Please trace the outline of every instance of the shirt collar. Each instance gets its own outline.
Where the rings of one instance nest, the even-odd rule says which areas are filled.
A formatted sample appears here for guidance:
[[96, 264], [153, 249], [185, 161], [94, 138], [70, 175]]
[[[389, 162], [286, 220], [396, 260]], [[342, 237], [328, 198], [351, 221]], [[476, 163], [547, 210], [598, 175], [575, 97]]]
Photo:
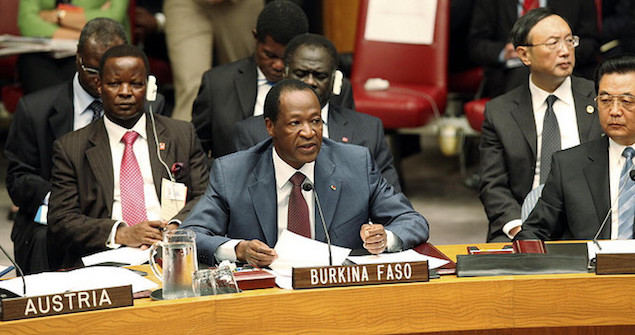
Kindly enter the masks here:
[[144, 112], [135, 125], [130, 129], [125, 128], [116, 124], [110, 120], [106, 117], [102, 117], [104, 121], [106, 130], [109, 136], [110, 137], [118, 142], [122, 138], [125, 133], [131, 130], [136, 131], [139, 135], [141, 137], [147, 141], [146, 126], [146, 115]]
[[73, 79], [73, 93], [74, 99], [77, 103], [78, 110], [75, 111], [75, 114], [79, 115], [85, 112], [90, 104], [95, 100], [101, 100], [100, 98], [96, 98], [90, 95], [81, 85], [78, 78], [78, 73], [76, 72]]
[[296, 172], [300, 172], [304, 174], [307, 179], [312, 183], [314, 183], [314, 173], [315, 161], [309, 163], [305, 163], [301, 168], [297, 170], [281, 159], [276, 150], [274, 146], [272, 149], [273, 163], [276, 181], [277, 188], [281, 189], [289, 180]]
[[325, 125], [328, 125], [328, 121], [329, 109], [330, 102], [326, 102], [328, 103], [321, 109], [321, 117]]
[[532, 75], [530, 73], [529, 80], [529, 85], [532, 101], [533, 106], [539, 106], [546, 105], [546, 100], [549, 95], [555, 95], [558, 99], [558, 100], [563, 102], [570, 106], [574, 107], [574, 103], [571, 86], [571, 76], [567, 77], [559, 87], [555, 91], [551, 93], [544, 90], [540, 88], [533, 83], [531, 79]]
[[272, 86], [274, 83], [268, 81], [266, 77], [259, 67], [257, 65], [257, 82], [259, 87], [262, 86], [269, 84], [268, 85]]
[[[627, 146], [619, 144], [609, 137], [609, 157], [613, 157], [617, 158], [616, 162], [620, 162], [624, 160], [626, 158], [622, 156], [622, 154], [624, 150]], [[629, 146], [635, 149], [635, 144], [631, 145]]]

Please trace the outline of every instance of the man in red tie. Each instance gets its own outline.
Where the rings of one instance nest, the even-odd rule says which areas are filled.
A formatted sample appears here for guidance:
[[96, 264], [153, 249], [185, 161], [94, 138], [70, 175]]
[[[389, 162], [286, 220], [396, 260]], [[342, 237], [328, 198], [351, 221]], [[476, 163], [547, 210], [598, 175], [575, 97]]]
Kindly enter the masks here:
[[339, 143], [322, 137], [323, 124], [319, 99], [313, 88], [299, 80], [285, 79], [273, 86], [266, 97], [264, 107], [264, 122], [271, 139], [260, 143], [247, 150], [219, 158], [214, 161], [208, 189], [181, 227], [197, 232], [197, 253], [200, 261], [209, 264], [223, 260], [247, 262], [258, 267], [270, 265], [277, 256], [273, 248], [279, 236], [285, 229], [315, 240], [326, 241], [326, 235], [318, 215], [316, 194], [318, 194], [325, 222], [332, 244], [354, 249], [364, 248], [373, 254], [408, 249], [428, 239], [428, 222], [415, 211], [403, 193], [398, 192], [383, 178], [367, 147]]
[[105, 116], [79, 131], [71, 133], [59, 139], [54, 146], [52, 189], [49, 212], [48, 241], [52, 268], [81, 265], [80, 258], [91, 253], [121, 246], [144, 247], [162, 239], [161, 230], [171, 225], [173, 229], [183, 220], [203, 192], [208, 176], [208, 169], [205, 156], [191, 124], [145, 112], [148, 69], [147, 59], [141, 50], [133, 46], [125, 45], [109, 49], [101, 59], [99, 89], [103, 102]]

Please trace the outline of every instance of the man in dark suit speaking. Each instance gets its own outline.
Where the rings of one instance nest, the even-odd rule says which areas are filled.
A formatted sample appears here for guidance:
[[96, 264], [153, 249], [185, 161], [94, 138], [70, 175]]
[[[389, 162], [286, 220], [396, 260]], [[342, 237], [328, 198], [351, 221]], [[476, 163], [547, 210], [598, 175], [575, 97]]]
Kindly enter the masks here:
[[[333, 43], [323, 36], [314, 34], [301, 34], [290, 41], [285, 50], [285, 78], [298, 79], [312, 86], [320, 97], [321, 113], [323, 124], [323, 137], [329, 138], [337, 142], [350, 143], [368, 147], [382, 174], [394, 187], [397, 191], [401, 191], [397, 174], [393, 164], [393, 159], [384, 136], [383, 125], [380, 119], [372, 116], [354, 111], [331, 101], [333, 96], [334, 86], [342, 87], [341, 77], [336, 78], [337, 62], [337, 51]], [[237, 150], [244, 150], [268, 138], [263, 115], [249, 118], [237, 123], [234, 140]]]
[[530, 11], [519, 19], [512, 28], [511, 39], [522, 62], [529, 67], [530, 74], [521, 86], [489, 102], [486, 106], [480, 146], [481, 180], [479, 195], [489, 220], [488, 241], [509, 241], [520, 229], [521, 205], [529, 192], [545, 182], [552, 153], [600, 137], [602, 132], [593, 103], [595, 92], [591, 81], [571, 76], [576, 62], [574, 51], [579, 42], [566, 21], [547, 8], [539, 8]]
[[151, 244], [162, 239], [161, 228], [184, 219], [203, 191], [208, 178], [207, 161], [191, 124], [146, 112], [144, 108], [148, 73], [148, 61], [142, 51], [135, 46], [121, 45], [108, 50], [101, 59], [99, 89], [104, 105], [105, 116], [82, 129], [64, 136], [54, 144], [52, 191], [50, 200], [48, 240], [52, 268], [80, 265], [82, 256], [122, 245], [137, 247]]
[[[367, 148], [322, 139], [322, 123], [319, 98], [311, 87], [299, 80], [285, 79], [274, 85], [266, 97], [264, 109], [266, 126], [271, 139], [250, 148], [215, 160], [206, 192], [182, 226], [196, 231], [199, 260], [209, 264], [220, 260], [245, 261], [260, 267], [269, 265], [277, 256], [273, 248], [284, 229], [318, 240], [325, 241], [325, 233], [315, 210], [313, 193], [302, 189], [300, 185], [307, 180], [313, 184], [320, 198], [328, 231], [333, 244], [350, 248], [365, 248], [372, 253], [407, 249], [427, 240], [429, 230], [427, 221], [415, 211], [402, 193], [396, 193], [381, 175]], [[369, 219], [375, 224], [368, 225]]]
[[596, 71], [597, 101], [599, 112], [599, 121], [607, 136], [555, 154], [553, 160], [551, 171], [537, 205], [522, 226], [522, 230], [516, 235], [516, 239], [531, 239], [554, 240], [567, 239], [586, 240], [593, 239], [609, 212], [610, 216], [599, 237], [605, 239], [632, 239], [635, 208], [635, 182], [630, 177], [633, 167], [635, 151], [635, 57], [630, 54], [605, 60]]

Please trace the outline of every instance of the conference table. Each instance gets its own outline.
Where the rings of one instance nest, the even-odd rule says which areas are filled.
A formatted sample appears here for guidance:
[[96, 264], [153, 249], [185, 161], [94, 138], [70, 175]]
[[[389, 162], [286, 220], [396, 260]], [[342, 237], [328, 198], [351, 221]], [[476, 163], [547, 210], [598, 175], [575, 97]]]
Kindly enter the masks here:
[[[229, 334], [234, 333], [257, 334], [414, 334], [418, 333], [435, 334], [635, 334], [635, 275], [596, 275], [592, 273], [502, 276], [459, 278], [454, 275], [445, 275], [427, 282], [297, 290], [285, 290], [277, 288], [250, 290], [239, 293], [164, 301], [154, 301], [149, 298], [135, 299], [134, 306], [5, 322], [0, 322], [0, 334]], [[466, 245], [448, 245], [436, 247], [456, 262], [457, 254], [466, 254]], [[476, 244], [481, 249], [501, 248], [503, 244]]]

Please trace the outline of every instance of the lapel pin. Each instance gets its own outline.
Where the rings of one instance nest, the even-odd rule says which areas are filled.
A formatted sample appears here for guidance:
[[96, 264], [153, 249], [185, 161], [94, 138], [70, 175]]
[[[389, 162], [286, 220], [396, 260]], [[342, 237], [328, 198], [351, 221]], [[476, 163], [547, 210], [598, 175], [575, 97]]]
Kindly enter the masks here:
[[335, 185], [331, 185], [330, 188], [334, 191], [337, 189]]
[[588, 105], [586, 108], [586, 112], [589, 114], [592, 114], [594, 111], [594, 107], [592, 105]]
[[349, 142], [349, 139], [346, 137], [342, 137], [342, 142], [347, 143]]
[[159, 149], [161, 150], [165, 150], [165, 144], [164, 142], [160, 142], [159, 145]]

